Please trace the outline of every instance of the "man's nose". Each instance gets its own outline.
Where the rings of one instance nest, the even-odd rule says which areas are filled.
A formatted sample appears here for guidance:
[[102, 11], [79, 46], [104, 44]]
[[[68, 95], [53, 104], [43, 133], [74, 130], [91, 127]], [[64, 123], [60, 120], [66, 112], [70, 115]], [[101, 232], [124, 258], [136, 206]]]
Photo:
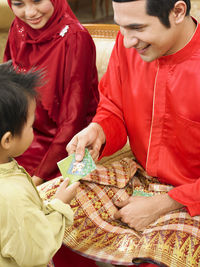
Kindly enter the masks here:
[[137, 46], [138, 42], [138, 38], [131, 36], [133, 37], [131, 37], [124, 35], [124, 46], [127, 48], [129, 48]]
[[125, 28], [120, 28], [120, 30], [122, 34], [124, 37], [124, 46], [127, 48], [129, 48], [137, 46], [138, 42], [138, 38], [136, 37], [132, 31], [124, 29]]

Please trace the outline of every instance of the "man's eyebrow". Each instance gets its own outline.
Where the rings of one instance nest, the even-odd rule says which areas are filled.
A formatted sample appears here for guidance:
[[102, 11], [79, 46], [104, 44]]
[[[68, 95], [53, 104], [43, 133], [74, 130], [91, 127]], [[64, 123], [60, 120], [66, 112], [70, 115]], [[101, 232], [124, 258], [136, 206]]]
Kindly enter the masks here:
[[135, 29], [142, 28], [146, 26], [145, 24], [134, 23], [125, 25], [119, 25], [114, 19], [114, 23], [122, 27], [127, 28]]

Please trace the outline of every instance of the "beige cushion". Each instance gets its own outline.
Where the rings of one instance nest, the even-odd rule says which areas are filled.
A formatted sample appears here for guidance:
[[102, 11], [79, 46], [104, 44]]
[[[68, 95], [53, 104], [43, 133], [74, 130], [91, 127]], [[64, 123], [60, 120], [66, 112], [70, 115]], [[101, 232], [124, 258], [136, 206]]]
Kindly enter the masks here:
[[106, 71], [109, 60], [115, 41], [117, 34], [119, 30], [119, 26], [112, 24], [84, 24], [84, 25], [87, 29], [91, 35], [94, 41], [96, 48], [96, 62], [98, 73], [98, 79], [100, 80]]
[[8, 5], [7, 0], [0, 0], [0, 31], [4, 30], [8, 30], [12, 21], [14, 17], [13, 13]]
[[0, 62], [1, 64], [3, 60], [3, 56], [4, 52], [7, 39], [8, 34], [9, 33], [0, 31]]
[[199, 22], [200, 20], [200, 0], [192, 0], [191, 3], [191, 15], [195, 17]]
[[93, 38], [96, 48], [96, 62], [98, 73], [98, 79], [100, 80], [103, 75], [106, 71], [109, 60], [115, 41], [114, 39], [98, 38]]

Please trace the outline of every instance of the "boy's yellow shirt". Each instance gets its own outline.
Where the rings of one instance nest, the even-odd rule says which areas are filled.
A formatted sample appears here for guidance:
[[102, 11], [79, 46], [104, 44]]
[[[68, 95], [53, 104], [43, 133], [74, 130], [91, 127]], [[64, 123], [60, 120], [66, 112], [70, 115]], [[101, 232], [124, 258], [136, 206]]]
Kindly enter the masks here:
[[0, 266], [7, 267], [25, 266], [32, 267], [30, 266], [46, 267], [48, 263], [56, 252], [61, 246], [64, 235], [65, 226], [70, 226], [73, 222], [73, 212], [70, 206], [64, 203], [58, 199], [54, 199], [48, 202], [43, 202], [36, 188], [32, 182], [31, 178], [22, 167], [20, 167], [14, 159], [10, 163], [0, 164], [0, 218], [0, 245], [1, 249], [0, 258]]

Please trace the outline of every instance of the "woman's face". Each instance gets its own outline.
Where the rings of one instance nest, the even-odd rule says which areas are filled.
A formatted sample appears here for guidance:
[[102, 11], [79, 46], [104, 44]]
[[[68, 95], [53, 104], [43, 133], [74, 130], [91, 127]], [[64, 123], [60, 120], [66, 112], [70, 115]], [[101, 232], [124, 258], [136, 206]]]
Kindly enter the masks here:
[[11, 6], [13, 11], [15, 15], [16, 16], [24, 22], [28, 24], [31, 28], [36, 29], [40, 29], [45, 26], [47, 22], [52, 15], [54, 11], [54, 7], [51, 1], [49, 0], [11, 0]]

